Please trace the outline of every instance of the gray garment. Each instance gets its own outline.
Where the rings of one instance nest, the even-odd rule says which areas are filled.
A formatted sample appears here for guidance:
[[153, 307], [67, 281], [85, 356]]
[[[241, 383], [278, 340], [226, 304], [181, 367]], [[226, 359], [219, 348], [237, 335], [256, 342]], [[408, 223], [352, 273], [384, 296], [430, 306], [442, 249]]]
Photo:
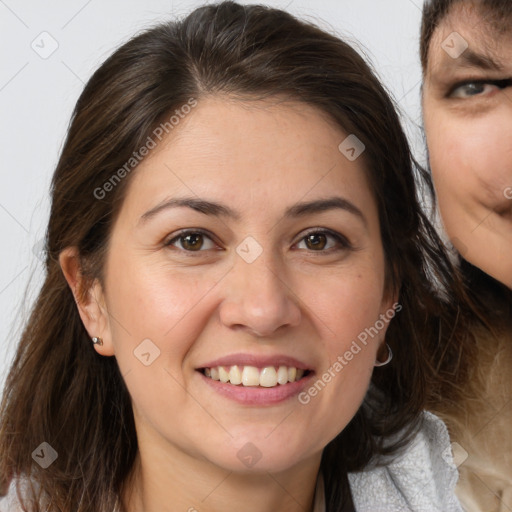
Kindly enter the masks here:
[[443, 422], [433, 414], [424, 411], [421, 428], [404, 453], [395, 460], [384, 466], [350, 474], [349, 479], [355, 507], [357, 512], [464, 512], [455, 494], [458, 475], [453, 459], [448, 432]]

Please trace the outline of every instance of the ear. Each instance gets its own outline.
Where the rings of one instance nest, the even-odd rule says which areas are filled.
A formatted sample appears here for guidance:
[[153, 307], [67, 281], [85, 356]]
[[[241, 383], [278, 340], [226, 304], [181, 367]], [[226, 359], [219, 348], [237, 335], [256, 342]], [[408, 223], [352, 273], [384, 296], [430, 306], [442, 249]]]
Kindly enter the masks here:
[[81, 271], [79, 254], [77, 247], [68, 247], [59, 253], [59, 264], [66, 280], [74, 296], [80, 317], [90, 337], [100, 337], [103, 341], [103, 345], [93, 345], [91, 340], [91, 344], [98, 353], [105, 356], [110, 356], [114, 355], [110, 324], [110, 317], [106, 307], [105, 296], [101, 284], [97, 278], [91, 283], [87, 282]]

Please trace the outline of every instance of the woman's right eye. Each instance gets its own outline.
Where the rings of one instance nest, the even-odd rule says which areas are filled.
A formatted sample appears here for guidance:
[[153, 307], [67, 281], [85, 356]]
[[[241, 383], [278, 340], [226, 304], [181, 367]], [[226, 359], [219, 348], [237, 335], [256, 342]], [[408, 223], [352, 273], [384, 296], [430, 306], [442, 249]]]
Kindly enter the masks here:
[[199, 252], [213, 249], [216, 245], [208, 235], [200, 231], [187, 230], [189, 231], [184, 231], [170, 240], [164, 245], [169, 246], [174, 246], [175, 248], [183, 250], [187, 252]]

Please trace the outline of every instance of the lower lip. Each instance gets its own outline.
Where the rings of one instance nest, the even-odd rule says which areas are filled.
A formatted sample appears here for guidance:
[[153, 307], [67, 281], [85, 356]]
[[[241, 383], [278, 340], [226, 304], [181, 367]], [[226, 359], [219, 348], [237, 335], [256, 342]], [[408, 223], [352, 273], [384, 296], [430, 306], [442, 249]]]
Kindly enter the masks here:
[[198, 371], [203, 380], [215, 391], [221, 395], [241, 404], [248, 405], [256, 405], [260, 406], [277, 404], [285, 401], [297, 395], [307, 386], [313, 375], [313, 371], [297, 382], [290, 382], [284, 385], [278, 385], [274, 387], [268, 388], [253, 386], [234, 385], [211, 379]]

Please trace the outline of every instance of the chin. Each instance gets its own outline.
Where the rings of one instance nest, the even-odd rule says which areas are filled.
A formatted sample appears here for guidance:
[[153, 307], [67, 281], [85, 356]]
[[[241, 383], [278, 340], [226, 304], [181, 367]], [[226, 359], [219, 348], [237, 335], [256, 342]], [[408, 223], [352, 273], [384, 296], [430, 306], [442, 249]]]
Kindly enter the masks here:
[[254, 450], [254, 447], [248, 444], [245, 448], [243, 447], [240, 455], [240, 459], [237, 457], [215, 461], [217, 466], [221, 467], [229, 471], [240, 474], [252, 474], [257, 475], [259, 474], [278, 473], [286, 471], [299, 464], [305, 458], [296, 453], [270, 453], [265, 450]]
[[277, 439], [272, 441], [268, 438], [252, 439], [247, 435], [242, 438], [233, 438], [230, 445], [223, 447], [222, 453], [213, 453], [208, 457], [214, 464], [227, 470], [237, 473], [275, 473], [288, 470], [310, 456], [314, 450], [309, 450], [305, 445], [305, 440], [297, 445]]

